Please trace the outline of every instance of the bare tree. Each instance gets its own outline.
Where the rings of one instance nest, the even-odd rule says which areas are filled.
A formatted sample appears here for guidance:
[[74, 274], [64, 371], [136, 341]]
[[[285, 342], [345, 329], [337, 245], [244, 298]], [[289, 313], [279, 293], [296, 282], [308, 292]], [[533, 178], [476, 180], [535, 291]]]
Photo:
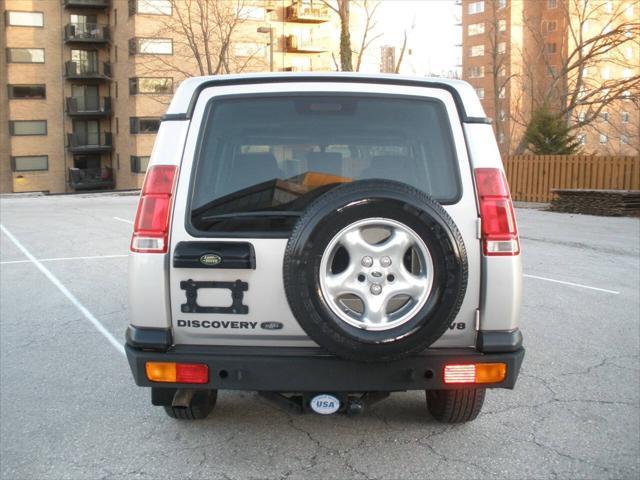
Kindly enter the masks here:
[[499, 5], [497, 1], [491, 1], [487, 4], [490, 11], [489, 19], [485, 25], [486, 31], [488, 38], [488, 53], [490, 60], [487, 73], [490, 77], [493, 92], [492, 99], [492, 106], [495, 117], [494, 122], [495, 133], [497, 138], [505, 140], [502, 144], [502, 148], [508, 151], [510, 146], [511, 132], [505, 131], [505, 122], [509, 115], [507, 106], [506, 91], [511, 81], [516, 75], [512, 72], [508, 72], [508, 58], [506, 50], [506, 37], [504, 31], [501, 27], [506, 20], [499, 20]]
[[340, 67], [340, 71], [353, 71], [352, 51], [350, 27], [350, 0], [322, 0], [325, 5], [326, 5], [338, 15], [340, 20], [340, 45], [339, 49]]
[[170, 0], [174, 15], [160, 17], [156, 20], [158, 27], [150, 37], [156, 38], [169, 37], [173, 39], [173, 55], [149, 55], [145, 66], [155, 74], [178, 72], [185, 77], [196, 75], [211, 75], [242, 72], [255, 63], [262, 54], [264, 58], [264, 48], [235, 52], [233, 47], [238, 44], [239, 31], [246, 20], [246, 9], [257, 8], [247, 4], [246, 0]]
[[394, 73], [399, 73], [404, 57], [407, 45], [408, 38], [408, 34], [406, 30], [403, 33], [403, 41], [398, 58], [394, 67]]
[[376, 2], [372, 5], [368, 0], [364, 0], [362, 6], [366, 18], [359, 50], [355, 53], [357, 58], [356, 62], [355, 71], [360, 71], [364, 55], [369, 46], [376, 40], [382, 36], [382, 33], [374, 34], [377, 24], [376, 17], [376, 12], [381, 2]]
[[[583, 0], [566, 0], [557, 4], [562, 10], [562, 28], [566, 28], [567, 34], [562, 36], [559, 44], [547, 43], [548, 25], [538, 17], [524, 19], [525, 28], [534, 40], [534, 48], [525, 53], [523, 74], [530, 78], [525, 82], [529, 112], [542, 108], [550, 108], [567, 121], [572, 132], [587, 127], [598, 128], [597, 123], [603, 112], [616, 106], [622, 101], [632, 101], [638, 109], [638, 96], [640, 88], [640, 75], [638, 71], [637, 51], [640, 44], [640, 24], [636, 16], [629, 15], [624, 2], [587, 2]], [[613, 78], [606, 74], [606, 69], [612, 67], [622, 68], [624, 75]], [[541, 67], [545, 69], [546, 81], [539, 81], [540, 75], [535, 69]], [[516, 153], [521, 153], [526, 146], [523, 138], [516, 149]], [[633, 47], [629, 56], [626, 47]], [[562, 61], [556, 61], [559, 53]]]
[[[364, 0], [360, 1], [346, 0], [321, 0], [326, 5], [338, 15], [340, 22], [340, 30], [339, 65], [334, 54], [332, 54], [334, 63], [337, 69], [343, 71], [360, 71], [365, 53], [372, 43], [383, 35], [382, 33], [374, 34], [377, 26], [376, 14], [381, 1], [376, 1]], [[351, 39], [351, 7], [355, 7], [362, 10], [364, 14], [364, 23], [358, 51], [353, 49]], [[354, 56], [355, 58], [355, 68], [354, 65]]]

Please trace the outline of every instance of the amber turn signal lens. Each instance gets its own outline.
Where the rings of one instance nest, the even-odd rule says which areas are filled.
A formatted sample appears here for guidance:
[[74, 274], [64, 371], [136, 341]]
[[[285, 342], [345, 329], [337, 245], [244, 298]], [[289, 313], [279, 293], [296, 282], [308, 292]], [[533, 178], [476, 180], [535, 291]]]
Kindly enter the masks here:
[[476, 364], [475, 383], [495, 383], [503, 381], [506, 377], [507, 367], [505, 363], [479, 363], [481, 364]]
[[158, 382], [176, 382], [176, 363], [170, 362], [147, 362], [145, 366], [147, 378], [151, 381]]

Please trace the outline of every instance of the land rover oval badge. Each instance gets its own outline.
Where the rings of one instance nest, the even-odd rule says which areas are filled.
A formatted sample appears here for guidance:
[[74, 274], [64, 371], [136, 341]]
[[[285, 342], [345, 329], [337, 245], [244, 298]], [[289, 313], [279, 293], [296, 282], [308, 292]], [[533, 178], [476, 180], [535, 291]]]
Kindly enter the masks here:
[[200, 263], [206, 266], [213, 266], [217, 265], [221, 263], [222, 259], [219, 255], [215, 254], [205, 254], [200, 257]]

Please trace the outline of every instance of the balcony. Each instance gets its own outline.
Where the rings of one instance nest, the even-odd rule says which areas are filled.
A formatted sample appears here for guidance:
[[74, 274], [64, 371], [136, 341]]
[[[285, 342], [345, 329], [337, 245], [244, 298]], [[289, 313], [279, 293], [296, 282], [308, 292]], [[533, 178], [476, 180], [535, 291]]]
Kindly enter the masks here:
[[107, 44], [111, 39], [110, 30], [109, 26], [104, 25], [85, 23], [69, 23], [64, 28], [64, 39], [65, 43], [100, 44]]
[[301, 39], [294, 35], [289, 35], [284, 37], [284, 48], [285, 52], [290, 53], [310, 53], [308, 54], [321, 53], [327, 51], [327, 49], [318, 45], [322, 42], [321, 41], [312, 39], [307, 40]]
[[330, 21], [331, 17], [331, 13], [329, 9], [326, 5], [314, 4], [307, 4], [295, 3], [286, 9], [286, 16], [285, 18], [287, 22], [304, 23], [321, 23]]
[[108, 61], [103, 63], [102, 69], [100, 69], [97, 62], [81, 62], [67, 61], [65, 64], [65, 77], [69, 80], [85, 80], [89, 79], [100, 80], [110, 80], [111, 74], [111, 65]]
[[67, 8], [93, 9], [103, 9], [109, 7], [111, 2], [110, 0], [63, 0], [64, 7]]
[[113, 149], [112, 132], [103, 132], [100, 134], [70, 133], [67, 134], [67, 147], [70, 152], [75, 153], [98, 153], [109, 152]]
[[85, 168], [87, 169], [73, 168], [69, 168], [69, 180], [70, 186], [76, 190], [112, 189], [114, 186], [113, 171], [111, 167], [104, 167], [100, 168]]
[[111, 107], [111, 97], [66, 97], [66, 112], [69, 117], [78, 118], [106, 118], [110, 116], [112, 112]]

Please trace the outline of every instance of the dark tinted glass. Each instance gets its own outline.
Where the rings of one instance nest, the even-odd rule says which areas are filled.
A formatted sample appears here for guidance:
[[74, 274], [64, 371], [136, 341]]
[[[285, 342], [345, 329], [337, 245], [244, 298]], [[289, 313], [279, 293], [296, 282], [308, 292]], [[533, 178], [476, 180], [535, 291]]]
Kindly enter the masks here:
[[321, 194], [342, 183], [373, 178], [399, 181], [416, 187], [443, 203], [454, 203], [459, 195], [457, 162], [446, 111], [441, 102], [417, 98], [342, 96], [306, 96], [246, 97], [214, 101], [206, 114], [201, 148], [196, 164], [191, 207], [191, 222], [196, 229], [213, 234], [231, 232], [241, 235], [257, 231], [269, 231], [272, 235], [288, 234], [303, 209]]
[[44, 99], [46, 96], [46, 89], [45, 85], [9, 85], [9, 98], [18, 99]]

